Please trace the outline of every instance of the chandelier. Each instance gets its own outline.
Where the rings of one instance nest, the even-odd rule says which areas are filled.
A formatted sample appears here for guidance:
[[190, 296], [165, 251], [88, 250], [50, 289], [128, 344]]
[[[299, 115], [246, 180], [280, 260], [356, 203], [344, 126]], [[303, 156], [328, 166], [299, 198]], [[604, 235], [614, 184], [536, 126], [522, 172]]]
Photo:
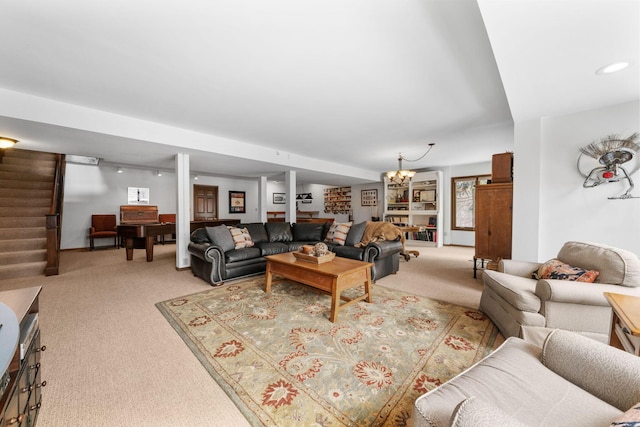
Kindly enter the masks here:
[[428, 143], [429, 147], [425, 153], [417, 159], [412, 160], [405, 158], [400, 152], [398, 159], [398, 170], [392, 171], [388, 171], [386, 175], [390, 182], [393, 182], [397, 184], [401, 184], [408, 183], [413, 177], [416, 173], [416, 171], [404, 169], [402, 164], [403, 160], [410, 162], [415, 162], [420, 160], [424, 158], [431, 150], [436, 143]]

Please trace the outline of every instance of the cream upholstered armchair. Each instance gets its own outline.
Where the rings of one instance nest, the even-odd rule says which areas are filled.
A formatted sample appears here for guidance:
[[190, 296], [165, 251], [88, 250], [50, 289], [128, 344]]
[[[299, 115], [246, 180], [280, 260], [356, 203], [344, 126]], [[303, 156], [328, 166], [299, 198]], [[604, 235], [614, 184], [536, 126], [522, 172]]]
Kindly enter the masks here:
[[536, 280], [531, 276], [540, 269], [541, 263], [506, 260], [500, 261], [498, 271], [484, 270], [483, 275], [484, 289], [481, 297], [480, 308], [497, 326], [505, 337], [521, 336], [521, 326], [533, 326], [571, 330], [608, 344], [611, 327], [612, 309], [602, 293], [607, 292], [640, 296], [640, 260], [638, 256], [628, 251], [597, 243], [575, 242], [566, 242], [556, 257], [559, 262], [588, 271], [599, 272], [593, 283], [547, 278]]
[[572, 332], [555, 329], [542, 338], [542, 345], [514, 337], [509, 338], [495, 351], [465, 371], [438, 387], [419, 397], [415, 403], [413, 415], [413, 427], [429, 427], [562, 426], [600, 427], [611, 425], [636, 425], [631, 423], [625, 424], [622, 419], [637, 419], [640, 397], [640, 358], [633, 355]]

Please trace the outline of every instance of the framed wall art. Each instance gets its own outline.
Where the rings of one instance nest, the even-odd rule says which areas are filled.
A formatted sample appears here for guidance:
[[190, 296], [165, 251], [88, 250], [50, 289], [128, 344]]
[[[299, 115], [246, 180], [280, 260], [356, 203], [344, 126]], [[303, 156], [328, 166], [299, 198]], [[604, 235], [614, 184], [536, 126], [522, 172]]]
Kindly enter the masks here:
[[421, 191], [420, 192], [420, 201], [433, 202], [436, 200], [436, 191], [434, 190], [423, 190]]
[[246, 213], [245, 195], [245, 191], [229, 191], [229, 213]]
[[273, 193], [273, 204], [286, 204], [286, 193]]
[[370, 190], [361, 190], [361, 206], [377, 206], [378, 194], [378, 190], [376, 189], [372, 189]]
[[128, 205], [149, 205], [149, 188], [128, 187]]

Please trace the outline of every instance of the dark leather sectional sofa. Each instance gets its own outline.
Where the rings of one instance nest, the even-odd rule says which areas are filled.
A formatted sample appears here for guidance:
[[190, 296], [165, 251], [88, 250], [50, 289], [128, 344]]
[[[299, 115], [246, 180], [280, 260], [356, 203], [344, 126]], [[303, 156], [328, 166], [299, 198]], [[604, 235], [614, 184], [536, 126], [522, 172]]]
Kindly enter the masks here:
[[[226, 226], [200, 228], [191, 233], [191, 241], [188, 247], [191, 258], [191, 272], [214, 286], [221, 285], [227, 280], [263, 273], [266, 269], [266, 260], [264, 256], [299, 250], [304, 244], [314, 244], [324, 240], [331, 223], [308, 223], [269, 222], [240, 224], [235, 226], [247, 229], [255, 246], [238, 249], [230, 243], [221, 227]], [[373, 263], [372, 276], [373, 281], [398, 271], [399, 267], [399, 255], [402, 249], [401, 240], [372, 242], [362, 247], [356, 247], [362, 238], [366, 223], [352, 225], [344, 245], [325, 242], [331, 251], [339, 256]]]

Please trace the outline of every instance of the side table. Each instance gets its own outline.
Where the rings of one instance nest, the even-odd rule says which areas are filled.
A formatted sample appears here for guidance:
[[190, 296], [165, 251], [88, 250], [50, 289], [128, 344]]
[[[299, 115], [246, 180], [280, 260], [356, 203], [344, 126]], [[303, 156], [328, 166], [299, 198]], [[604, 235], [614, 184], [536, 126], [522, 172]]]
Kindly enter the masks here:
[[640, 297], [626, 295], [606, 292], [603, 294], [613, 309], [612, 326], [610, 341], [610, 345], [617, 347], [635, 355], [640, 357]]

